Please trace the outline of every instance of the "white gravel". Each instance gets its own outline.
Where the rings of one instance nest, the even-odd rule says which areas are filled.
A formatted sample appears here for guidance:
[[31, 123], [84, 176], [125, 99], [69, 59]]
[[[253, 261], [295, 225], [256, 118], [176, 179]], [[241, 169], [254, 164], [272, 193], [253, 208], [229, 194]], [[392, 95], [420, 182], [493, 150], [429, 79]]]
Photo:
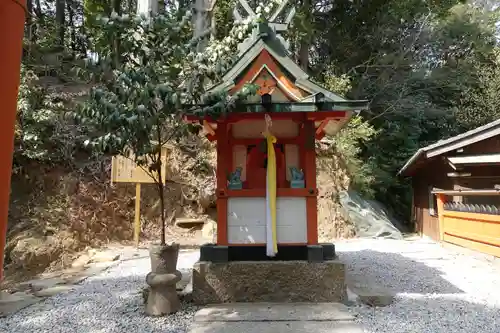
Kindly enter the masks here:
[[[182, 310], [171, 316], [156, 318], [145, 316], [141, 290], [145, 285], [145, 276], [150, 270], [150, 264], [147, 250], [134, 250], [128, 249], [126, 253], [122, 253], [122, 261], [117, 265], [98, 275], [87, 279], [70, 292], [60, 294], [22, 310], [7, 318], [0, 318], [0, 333], [41, 333], [45, 332], [58, 333], [123, 333], [138, 332], [185, 333], [197, 308], [184, 303]], [[198, 256], [199, 251], [181, 251], [179, 258], [178, 268], [182, 271], [192, 267]]]
[[[397, 295], [394, 303], [388, 307], [374, 308], [363, 306], [349, 308], [366, 333], [379, 332], [403, 333], [407, 332], [430, 333], [500, 333], [500, 264], [493, 264], [442, 247], [435, 243], [424, 240], [401, 241], [385, 240], [356, 240], [337, 242], [336, 247], [341, 260], [348, 265], [348, 277], [386, 287]], [[145, 285], [144, 278], [150, 267], [147, 251], [140, 251], [138, 258], [129, 253], [122, 256], [123, 261], [99, 275], [86, 280], [74, 290], [48, 299], [23, 310], [10, 317], [0, 319], [0, 333], [60, 333], [121, 333], [138, 332], [185, 333], [197, 308], [185, 303], [181, 312], [171, 316], [159, 318], [144, 317], [141, 290]], [[179, 270], [189, 269], [198, 258], [198, 251], [182, 252], [179, 259]]]
[[362, 325], [365, 332], [389, 332], [470, 333], [500, 333], [500, 261], [494, 264], [456, 251], [444, 248], [433, 242], [423, 239], [402, 241], [388, 240], [356, 240], [336, 243], [336, 248], [341, 260], [348, 265], [348, 276], [386, 287], [397, 295], [395, 302], [387, 307], [373, 308], [365, 306], [352, 308], [351, 311], [357, 315], [356, 321]]

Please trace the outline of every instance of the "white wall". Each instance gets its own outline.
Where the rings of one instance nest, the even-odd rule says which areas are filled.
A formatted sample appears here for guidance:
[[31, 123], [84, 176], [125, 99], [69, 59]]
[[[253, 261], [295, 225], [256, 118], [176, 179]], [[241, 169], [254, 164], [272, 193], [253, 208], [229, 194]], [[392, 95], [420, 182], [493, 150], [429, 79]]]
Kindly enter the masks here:
[[[265, 198], [257, 198], [228, 198], [228, 240], [229, 244], [266, 243], [266, 213]], [[307, 243], [307, 233], [306, 198], [287, 197], [277, 198], [277, 235], [278, 243]]]

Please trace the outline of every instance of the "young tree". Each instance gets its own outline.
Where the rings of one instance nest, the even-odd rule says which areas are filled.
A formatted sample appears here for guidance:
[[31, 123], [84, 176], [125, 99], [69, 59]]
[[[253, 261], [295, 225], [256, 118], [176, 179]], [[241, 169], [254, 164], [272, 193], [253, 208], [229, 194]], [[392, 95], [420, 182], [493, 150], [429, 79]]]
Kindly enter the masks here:
[[[196, 38], [190, 38], [190, 11], [181, 16], [177, 10], [169, 10], [153, 17], [120, 15], [114, 13], [109, 17], [98, 19], [102, 39], [94, 44], [101, 47], [95, 50], [97, 61], [85, 60], [97, 85], [91, 91], [89, 99], [81, 109], [74, 113], [76, 119], [93, 130], [85, 144], [101, 152], [129, 156], [153, 178], [157, 188], [161, 205], [161, 245], [165, 245], [165, 227], [166, 217], [161, 152], [166, 143], [185, 134], [187, 129], [181, 120], [187, 110], [217, 117], [231, 109], [238, 100], [256, 92], [256, 86], [247, 85], [239, 94], [231, 96], [224, 93], [206, 95], [203, 90], [209, 83], [217, 80], [229, 67], [233, 59], [231, 51], [238, 42], [242, 40], [253, 27], [253, 20], [247, 20], [234, 25], [229, 35], [220, 41], [211, 41], [202, 53], [196, 51], [197, 45], [210, 31]], [[115, 54], [111, 43], [105, 43], [117, 38], [121, 41], [121, 49], [126, 51], [120, 55], [119, 67], [115, 66]]]

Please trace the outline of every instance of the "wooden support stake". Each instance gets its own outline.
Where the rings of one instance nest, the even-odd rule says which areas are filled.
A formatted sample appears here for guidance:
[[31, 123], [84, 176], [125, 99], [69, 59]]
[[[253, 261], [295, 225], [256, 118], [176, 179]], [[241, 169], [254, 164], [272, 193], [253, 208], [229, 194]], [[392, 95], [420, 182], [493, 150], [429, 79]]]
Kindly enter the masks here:
[[137, 248], [139, 245], [140, 232], [141, 228], [140, 216], [141, 196], [141, 183], [136, 183], [136, 187], [135, 206], [135, 210], [134, 231], [134, 241]]

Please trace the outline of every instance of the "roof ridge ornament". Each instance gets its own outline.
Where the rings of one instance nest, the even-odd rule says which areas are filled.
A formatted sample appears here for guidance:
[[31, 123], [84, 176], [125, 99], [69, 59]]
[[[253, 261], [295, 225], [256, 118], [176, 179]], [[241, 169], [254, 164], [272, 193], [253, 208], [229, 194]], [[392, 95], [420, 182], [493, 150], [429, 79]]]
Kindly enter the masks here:
[[[233, 16], [236, 21], [242, 21], [249, 18], [257, 18], [262, 20], [275, 34], [277, 38], [288, 51], [289, 47], [289, 43], [285, 39], [282, 34], [287, 31], [296, 13], [295, 6], [288, 0], [280, 0], [268, 1], [265, 6], [262, 2], [257, 3], [256, 9], [252, 7], [247, 0], [238, 0], [235, 5], [233, 11]], [[263, 29], [255, 28], [251, 35], [251, 36], [241, 43], [238, 48], [241, 54], [262, 35], [258, 31]], [[241, 7], [241, 10], [245, 13], [241, 13], [239, 7]]]

